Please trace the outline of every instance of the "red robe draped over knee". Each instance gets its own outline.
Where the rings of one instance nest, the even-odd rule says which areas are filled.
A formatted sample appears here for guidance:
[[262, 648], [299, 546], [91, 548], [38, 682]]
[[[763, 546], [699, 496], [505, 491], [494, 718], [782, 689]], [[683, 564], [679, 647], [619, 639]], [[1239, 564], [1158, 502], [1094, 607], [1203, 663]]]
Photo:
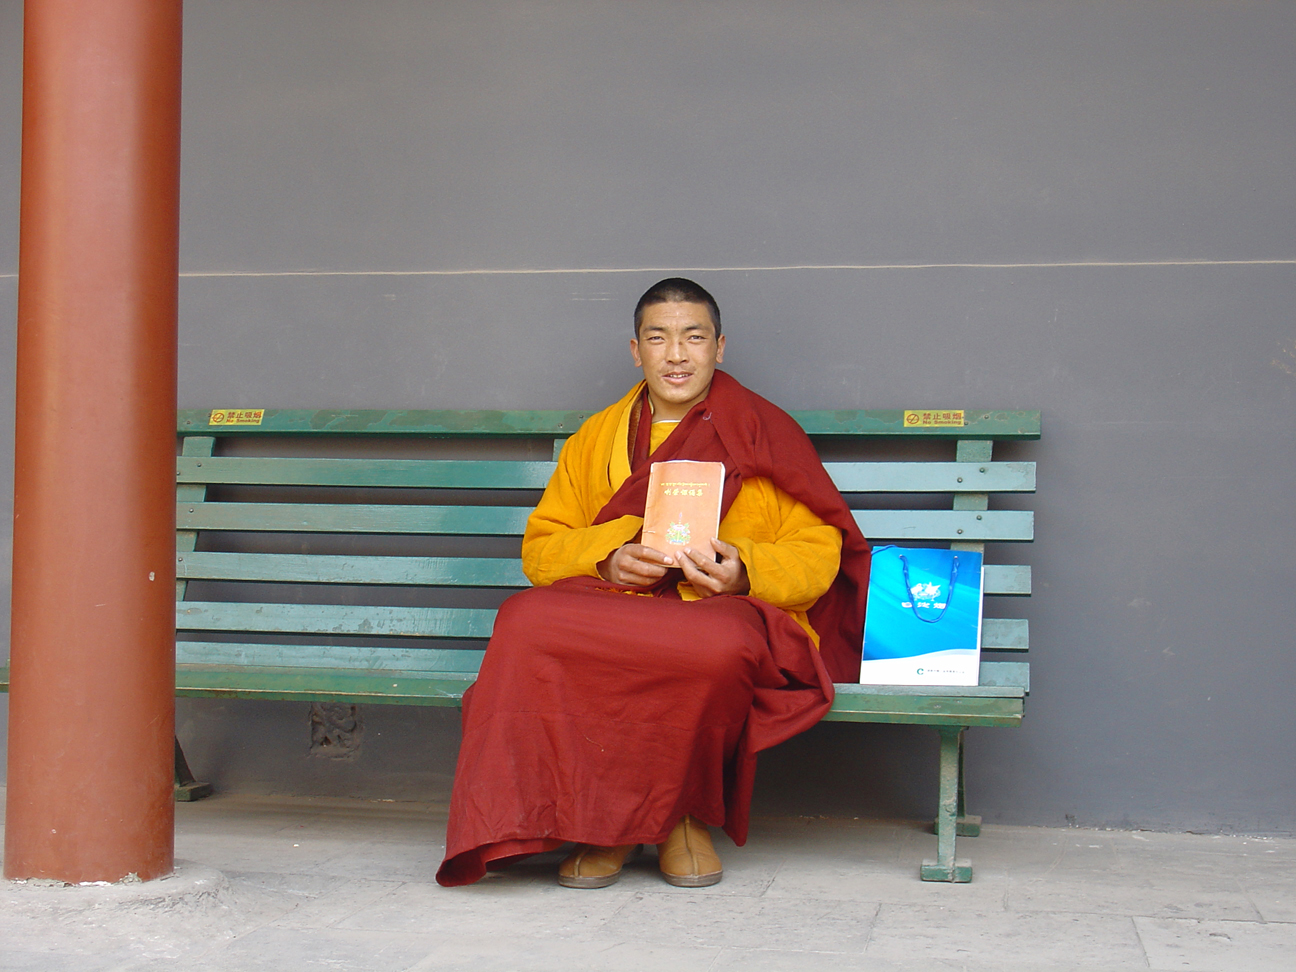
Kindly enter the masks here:
[[[451, 802], [446, 855], [436, 879], [447, 887], [477, 881], [492, 862], [497, 864], [573, 841], [605, 845], [661, 842], [686, 812], [744, 844], [757, 754], [816, 724], [833, 702], [832, 681], [858, 677], [869, 548], [803, 432], [788, 415], [717, 370], [710, 391], [651, 457], [726, 462], [726, 510], [746, 478], [766, 477], [843, 533], [841, 567], [830, 589], [808, 611], [821, 646], [787, 613], [753, 596], [724, 596], [684, 602], [669, 582], [645, 594], [591, 577], [573, 577], [513, 595], [500, 609], [478, 680], [464, 697], [463, 736]], [[649, 464], [639, 435], [631, 473], [594, 519], [595, 524], [643, 513]]]

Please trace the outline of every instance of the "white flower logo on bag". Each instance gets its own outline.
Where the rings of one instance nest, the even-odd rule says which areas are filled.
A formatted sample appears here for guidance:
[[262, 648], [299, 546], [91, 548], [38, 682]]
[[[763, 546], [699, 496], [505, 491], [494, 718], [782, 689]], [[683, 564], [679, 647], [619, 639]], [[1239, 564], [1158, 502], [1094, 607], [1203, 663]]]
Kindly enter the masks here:
[[[911, 596], [919, 607], [943, 609], [947, 605], [939, 601], [942, 591], [941, 585], [923, 582], [913, 585], [910, 589]], [[904, 601], [901, 606], [909, 609], [913, 604]]]

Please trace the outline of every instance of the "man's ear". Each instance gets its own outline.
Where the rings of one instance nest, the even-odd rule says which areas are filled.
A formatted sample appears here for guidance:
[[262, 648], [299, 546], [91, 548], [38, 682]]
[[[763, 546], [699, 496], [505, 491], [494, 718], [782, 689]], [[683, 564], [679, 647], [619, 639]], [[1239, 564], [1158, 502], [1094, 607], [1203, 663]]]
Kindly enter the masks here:
[[726, 339], [726, 335], [721, 335], [717, 340], [717, 346], [716, 363], [722, 363]]
[[638, 349], [638, 342], [636, 338], [632, 338], [630, 341], [630, 348], [634, 362], [636, 367], [642, 367], [642, 363]]

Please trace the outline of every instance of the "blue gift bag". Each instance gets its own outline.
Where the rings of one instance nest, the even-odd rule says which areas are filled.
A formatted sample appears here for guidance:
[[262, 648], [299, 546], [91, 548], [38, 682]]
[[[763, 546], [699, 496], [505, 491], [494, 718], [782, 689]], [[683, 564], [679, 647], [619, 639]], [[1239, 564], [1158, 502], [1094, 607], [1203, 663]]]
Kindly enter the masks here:
[[860, 684], [943, 685], [978, 685], [981, 633], [983, 559], [981, 553], [940, 549], [882, 546], [872, 552]]

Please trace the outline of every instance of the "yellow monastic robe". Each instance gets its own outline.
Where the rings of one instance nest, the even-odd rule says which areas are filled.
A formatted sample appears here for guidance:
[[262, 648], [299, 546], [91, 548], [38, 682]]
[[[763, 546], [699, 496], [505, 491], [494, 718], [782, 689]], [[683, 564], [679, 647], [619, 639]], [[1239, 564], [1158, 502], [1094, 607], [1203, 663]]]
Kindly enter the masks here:
[[[630, 474], [627, 444], [631, 408], [643, 388], [641, 383], [618, 403], [590, 418], [564, 445], [555, 474], [528, 522], [522, 546], [523, 570], [534, 585], [543, 586], [571, 576], [598, 576], [597, 564], [622, 545], [633, 540], [642, 528], [642, 516], [626, 516], [595, 526], [592, 521]], [[738, 548], [749, 578], [751, 594], [789, 613], [818, 645], [818, 637], [810, 625], [805, 612], [828, 590], [839, 570], [842, 539], [840, 530], [820, 520], [811, 510], [764, 477], [746, 480], [719, 527], [719, 539]], [[655, 450], [673, 430], [675, 423], [655, 423], [651, 430], [651, 450]], [[699, 597], [686, 582], [679, 589], [685, 601]]]

